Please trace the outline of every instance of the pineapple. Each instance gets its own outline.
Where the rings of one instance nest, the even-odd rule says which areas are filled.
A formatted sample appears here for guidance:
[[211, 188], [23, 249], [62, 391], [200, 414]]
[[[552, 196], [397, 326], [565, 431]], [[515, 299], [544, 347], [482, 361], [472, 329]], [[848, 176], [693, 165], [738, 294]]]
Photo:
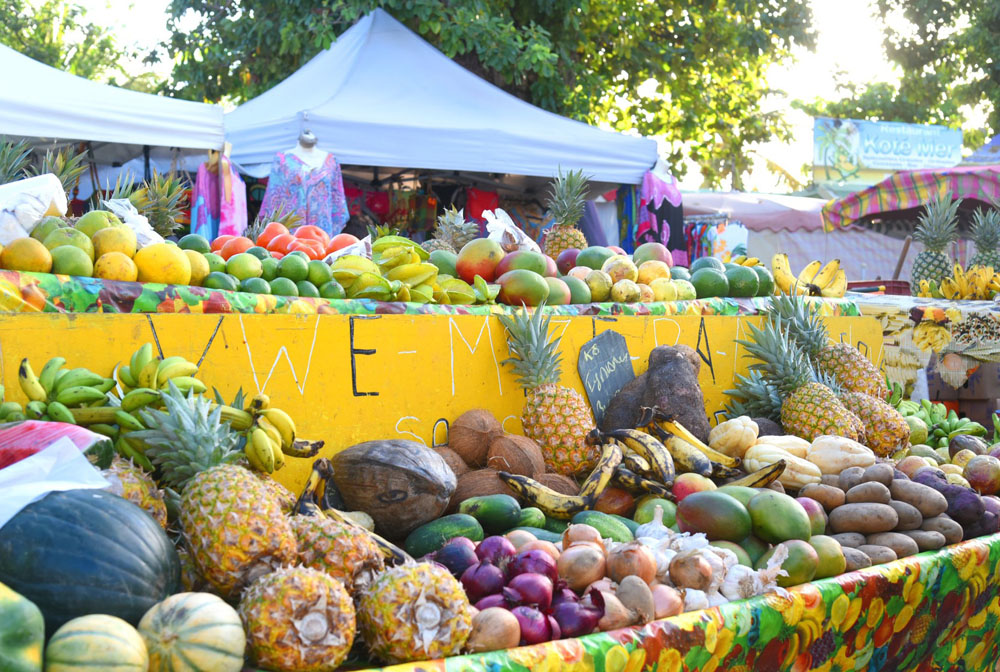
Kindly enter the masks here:
[[428, 252], [439, 250], [444, 250], [455, 253], [459, 252], [465, 244], [479, 237], [479, 227], [477, 223], [465, 221], [463, 210], [457, 210], [453, 206], [437, 218], [437, 226], [433, 233], [433, 238], [420, 245]]
[[[297, 498], [290, 490], [267, 473], [258, 471], [252, 471], [272, 497], [275, 498], [284, 514], [289, 515], [294, 511]], [[249, 469], [249, 462], [244, 464], [241, 460], [240, 466], [244, 466]]]
[[297, 516], [291, 518], [292, 527], [297, 539], [299, 552], [299, 561], [305, 566], [323, 571], [342, 583], [352, 595], [369, 584], [375, 573], [382, 571], [384, 564], [380, 549], [367, 534], [324, 516]]
[[556, 260], [561, 252], [568, 249], [583, 249], [587, 247], [586, 237], [576, 226], [583, 215], [588, 182], [588, 178], [583, 175], [582, 171], [570, 171], [564, 175], [560, 169], [558, 176], [551, 186], [549, 198], [546, 204], [548, 211], [556, 221], [544, 236], [543, 253]]
[[856, 348], [846, 343], [831, 343], [826, 329], [820, 320], [815, 305], [799, 296], [784, 295], [772, 297], [768, 313], [781, 317], [795, 343], [801, 348], [821, 373], [831, 376], [842, 389], [851, 392], [860, 392], [885, 400], [889, 393], [884, 377], [870, 360]]
[[109, 491], [122, 497], [142, 508], [154, 518], [163, 528], [167, 528], [167, 512], [163, 491], [159, 489], [153, 478], [140, 467], [116, 455], [113, 459], [108, 469], [102, 471], [102, 476], [111, 483]]
[[513, 316], [500, 315], [500, 320], [509, 333], [508, 342], [512, 357], [503, 361], [511, 364], [520, 386], [525, 390], [526, 398], [521, 417], [524, 434], [539, 444], [548, 470], [566, 475], [589, 470], [594, 466], [594, 459], [584, 439], [594, 426], [594, 421], [588, 404], [578, 391], [557, 384], [561, 377], [561, 355], [558, 350], [560, 338], [549, 338], [549, 317], [543, 315], [543, 305], [529, 315], [526, 307]]
[[977, 209], [974, 213], [971, 232], [977, 251], [968, 264], [970, 268], [976, 266], [991, 267], [996, 270], [1000, 270], [1000, 252], [998, 248], [1000, 244], [1000, 211], [993, 209], [987, 210]]
[[355, 637], [356, 613], [352, 599], [341, 583], [320, 570], [302, 567], [280, 569], [259, 579], [248, 588], [240, 602], [238, 610], [245, 626], [249, 646], [257, 666], [287, 672], [332, 672], [338, 668], [350, 652]]
[[87, 153], [86, 149], [77, 153], [72, 147], [67, 147], [56, 152], [47, 151], [39, 167], [33, 174], [37, 175], [51, 173], [55, 175], [60, 181], [64, 190], [69, 194], [78, 183], [79, 178], [88, 167], [84, 162]]
[[461, 652], [471, 632], [471, 606], [461, 584], [442, 566], [430, 563], [407, 563], [388, 569], [377, 576], [371, 585], [363, 594], [358, 604], [358, 623], [360, 631], [372, 654], [389, 663], [398, 663], [420, 660], [433, 660], [457, 654]]
[[20, 180], [25, 178], [31, 161], [31, 149], [27, 142], [22, 140], [15, 143], [8, 140], [0, 141], [0, 185]]
[[954, 264], [945, 251], [946, 247], [953, 242], [956, 236], [957, 214], [961, 199], [952, 201], [950, 193], [946, 192], [926, 205], [920, 217], [912, 238], [923, 244], [925, 249], [915, 257], [911, 274], [911, 290], [915, 296], [918, 291], [921, 280], [933, 281], [939, 284], [943, 278], [950, 276]]
[[177, 220], [181, 215], [184, 206], [182, 202], [186, 189], [181, 180], [173, 174], [164, 176], [154, 171], [152, 179], [146, 182], [142, 186], [131, 193], [129, 199], [140, 214], [146, 217], [154, 230], [163, 237], [171, 235], [180, 225]]
[[775, 422], [780, 423], [781, 414], [782, 398], [776, 387], [772, 384], [758, 371], [751, 369], [745, 376], [737, 374], [736, 379], [737, 388], [725, 391], [730, 398], [725, 408], [728, 419], [743, 416], [754, 418], [761, 417], [768, 418]]
[[761, 361], [752, 365], [775, 388], [782, 398], [780, 417], [782, 427], [791, 434], [810, 440], [822, 434], [836, 435], [858, 440], [859, 435], [857, 418], [840, 402], [833, 390], [817, 381], [817, 377], [804, 353], [799, 349], [788, 334], [780, 317], [771, 315], [762, 328], [750, 325], [751, 341], [737, 341], [746, 348], [749, 354]]
[[861, 441], [879, 456], [887, 457], [898, 451], [909, 447], [910, 428], [903, 416], [894, 408], [882, 400], [863, 393], [847, 392], [840, 395], [840, 399], [845, 406], [860, 419], [864, 426], [865, 440]]

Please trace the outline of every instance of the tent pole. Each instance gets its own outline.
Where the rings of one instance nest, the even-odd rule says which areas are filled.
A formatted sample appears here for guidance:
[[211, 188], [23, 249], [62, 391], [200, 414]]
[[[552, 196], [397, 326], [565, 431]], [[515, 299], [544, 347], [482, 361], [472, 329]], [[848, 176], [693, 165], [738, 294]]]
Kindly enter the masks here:
[[143, 145], [144, 169], [144, 180], [149, 181], [151, 177], [150, 158], [150, 145]]

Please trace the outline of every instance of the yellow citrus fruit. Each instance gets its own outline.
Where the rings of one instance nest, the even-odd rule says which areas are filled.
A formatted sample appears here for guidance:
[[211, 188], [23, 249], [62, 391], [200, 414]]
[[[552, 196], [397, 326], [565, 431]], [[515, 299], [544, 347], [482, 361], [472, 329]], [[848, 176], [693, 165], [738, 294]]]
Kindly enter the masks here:
[[94, 266], [94, 276], [102, 279], [133, 282], [137, 280], [138, 270], [132, 259], [124, 253], [117, 251], [112, 251], [101, 255]]
[[12, 242], [0, 254], [0, 264], [4, 269], [21, 271], [44, 272], [50, 272], [52, 267], [52, 258], [50, 250], [39, 241], [25, 236]]
[[137, 252], [133, 259], [138, 270], [138, 281], [143, 282], [187, 285], [191, 281], [191, 266], [188, 258], [179, 247], [165, 243], [156, 243], [143, 248]]
[[96, 256], [100, 257], [110, 252], [120, 252], [131, 258], [135, 255], [137, 248], [137, 241], [135, 233], [131, 228], [120, 226], [113, 226], [98, 230], [92, 237]]
[[201, 286], [205, 278], [210, 272], [210, 268], [208, 262], [200, 252], [188, 249], [183, 250], [189, 261], [191, 269], [191, 274], [189, 284], [193, 286]]

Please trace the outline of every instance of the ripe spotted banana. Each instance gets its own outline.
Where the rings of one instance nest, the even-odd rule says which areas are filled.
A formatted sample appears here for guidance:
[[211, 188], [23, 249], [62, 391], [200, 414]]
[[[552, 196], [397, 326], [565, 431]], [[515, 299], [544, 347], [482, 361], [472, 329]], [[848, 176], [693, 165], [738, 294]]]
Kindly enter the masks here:
[[763, 488], [779, 478], [786, 468], [786, 463], [782, 458], [775, 462], [761, 469], [726, 483], [726, 485], [736, 485], [741, 486]]
[[840, 259], [833, 259], [822, 267], [811, 281], [814, 284], [820, 288], [824, 288], [834, 280], [840, 268]]
[[627, 447], [635, 452], [649, 463], [651, 473], [656, 480], [666, 485], [671, 485], [675, 477], [675, 461], [668, 448], [655, 437], [635, 429], [619, 429], [606, 434], [624, 443]]
[[248, 411], [252, 414], [257, 415], [270, 408], [270, 399], [268, 395], [262, 393], [258, 393], [251, 398]]
[[647, 478], [645, 478], [621, 465], [615, 469], [613, 481], [630, 492], [641, 492], [672, 500], [673, 496], [669, 488], [664, 485]]
[[648, 477], [653, 476], [651, 467], [647, 461], [630, 449], [624, 450], [624, 452], [621, 466], [641, 476]]
[[822, 262], [818, 260], [813, 260], [808, 263], [797, 276], [797, 280], [798, 284], [806, 286], [810, 284], [814, 284], [814, 279], [818, 274], [822, 266]]
[[622, 460], [622, 450], [619, 444], [613, 440], [604, 444], [600, 458], [590, 474], [581, 485], [580, 496], [596, 501], [605, 490], [612, 478], [615, 470]]
[[650, 427], [663, 443], [671, 456], [679, 472], [697, 473], [707, 477], [711, 476], [713, 470], [712, 461], [690, 444], [675, 436], [671, 435], [654, 423]]
[[262, 411], [262, 415], [277, 429], [281, 436], [281, 446], [283, 450], [291, 450], [294, 446], [296, 435], [296, 429], [295, 424], [291, 417], [285, 412], [280, 409], [274, 408], [268, 408]]
[[740, 460], [720, 452], [711, 448], [698, 439], [693, 433], [660, 409], [653, 407], [652, 411], [654, 420], [660, 428], [673, 435], [680, 438], [700, 451], [711, 460], [727, 467], [734, 468], [739, 466]]
[[47, 397], [46, 391], [32, 369], [28, 359], [24, 358], [20, 363], [18, 371], [18, 378], [21, 389], [30, 401], [45, 401]]
[[566, 520], [572, 518], [575, 514], [592, 507], [593, 500], [579, 495], [573, 496], [560, 493], [526, 476], [511, 474], [500, 470], [498, 474], [501, 480], [505, 483], [518, 495], [540, 509], [547, 515], [553, 518]]

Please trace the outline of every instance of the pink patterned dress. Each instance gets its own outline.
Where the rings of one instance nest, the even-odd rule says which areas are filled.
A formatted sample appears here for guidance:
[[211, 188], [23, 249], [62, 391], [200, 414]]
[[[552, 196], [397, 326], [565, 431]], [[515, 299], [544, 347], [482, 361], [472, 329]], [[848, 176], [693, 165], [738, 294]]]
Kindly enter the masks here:
[[272, 163], [267, 187], [261, 207], [261, 213], [294, 212], [304, 218], [302, 224], [318, 226], [332, 236], [341, 232], [349, 217], [349, 210], [344, 190], [341, 169], [333, 154], [328, 154], [320, 168], [311, 168], [297, 156], [291, 153], [279, 152]]

